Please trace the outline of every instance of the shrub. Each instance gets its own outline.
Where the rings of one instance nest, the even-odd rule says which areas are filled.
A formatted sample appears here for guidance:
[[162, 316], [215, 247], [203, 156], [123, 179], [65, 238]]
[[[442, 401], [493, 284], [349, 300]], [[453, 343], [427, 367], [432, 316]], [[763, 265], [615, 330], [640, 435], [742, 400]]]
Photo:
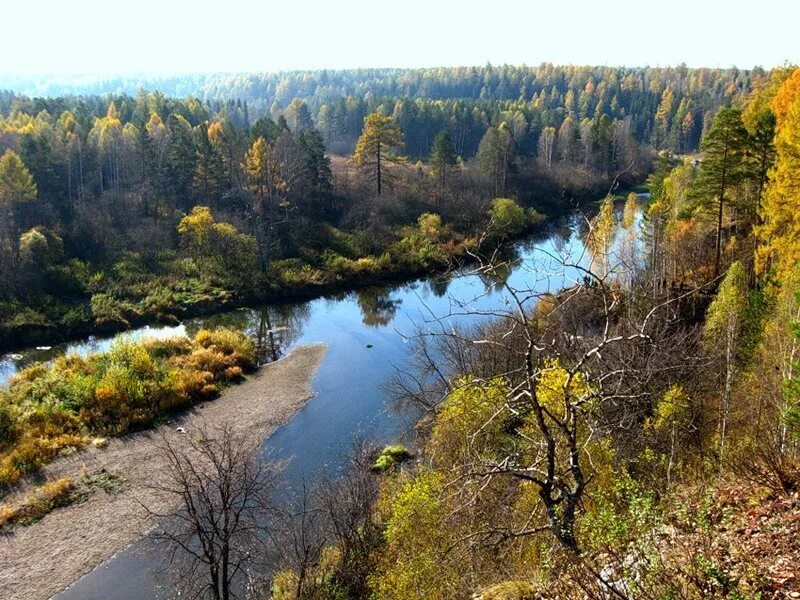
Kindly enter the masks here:
[[250, 368], [256, 365], [256, 350], [255, 345], [252, 340], [243, 333], [232, 329], [223, 328], [219, 328], [214, 330], [202, 330], [197, 333], [195, 337], [195, 342], [204, 348], [213, 348], [223, 353], [231, 356], [238, 365], [244, 368]]
[[520, 234], [526, 225], [527, 218], [524, 209], [513, 200], [505, 198], [498, 198], [493, 200], [490, 212], [491, 221], [496, 235], [501, 238], [510, 238]]
[[374, 463], [372, 469], [377, 472], [386, 472], [394, 468], [401, 463], [413, 458], [413, 454], [403, 445], [391, 445], [385, 447]]
[[91, 308], [92, 314], [98, 325], [111, 324], [120, 324], [124, 326], [129, 326], [131, 318], [141, 317], [141, 313], [138, 309], [128, 302], [117, 299], [107, 294], [101, 293], [92, 295], [91, 302]]
[[11, 407], [4, 403], [0, 399], [0, 451], [12, 444], [19, 433], [16, 421]]
[[12, 483], [26, 473], [37, 470], [42, 466], [66, 450], [80, 448], [85, 444], [88, 438], [82, 434], [70, 431], [63, 431], [57, 434], [55, 431], [41, 430], [31, 427], [22, 434], [18, 439], [0, 458], [0, 486]]
[[26, 499], [16, 506], [12, 507], [0, 507], [0, 529], [13, 525], [28, 525], [40, 519], [56, 508], [67, 505], [75, 499], [74, 493], [77, 487], [70, 478], [62, 478], [44, 484], [36, 488]]
[[142, 342], [148, 353], [155, 359], [163, 359], [175, 356], [182, 356], [191, 353], [193, 345], [191, 340], [184, 336], [176, 336], [164, 339], [147, 339]]

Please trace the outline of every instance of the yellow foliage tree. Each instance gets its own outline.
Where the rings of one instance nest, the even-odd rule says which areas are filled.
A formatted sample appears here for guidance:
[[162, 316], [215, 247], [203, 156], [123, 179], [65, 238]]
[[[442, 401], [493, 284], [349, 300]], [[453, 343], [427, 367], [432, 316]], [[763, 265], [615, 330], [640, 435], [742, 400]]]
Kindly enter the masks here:
[[772, 101], [772, 109], [775, 114], [777, 123], [777, 129], [780, 130], [787, 121], [791, 107], [795, 99], [800, 93], [800, 68], [795, 68], [778, 89]]
[[[782, 280], [800, 259], [800, 214], [797, 209], [800, 204], [800, 92], [800, 68], [785, 83], [779, 91], [773, 105], [777, 114], [781, 111], [776, 139], [776, 161], [762, 200], [761, 212], [762, 224], [756, 230], [761, 243], [757, 253], [757, 267], [762, 274], [772, 268], [777, 281]], [[784, 101], [793, 94], [791, 104], [785, 107]]]

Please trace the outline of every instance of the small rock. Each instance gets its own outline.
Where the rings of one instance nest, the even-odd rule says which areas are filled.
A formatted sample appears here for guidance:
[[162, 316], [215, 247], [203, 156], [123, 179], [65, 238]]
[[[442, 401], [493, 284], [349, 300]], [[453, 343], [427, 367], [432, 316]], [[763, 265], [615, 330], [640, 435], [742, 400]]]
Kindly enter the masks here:
[[185, 434], [186, 432], [185, 428], [181, 427], [177, 427], [176, 430], [177, 433], [181, 434]]

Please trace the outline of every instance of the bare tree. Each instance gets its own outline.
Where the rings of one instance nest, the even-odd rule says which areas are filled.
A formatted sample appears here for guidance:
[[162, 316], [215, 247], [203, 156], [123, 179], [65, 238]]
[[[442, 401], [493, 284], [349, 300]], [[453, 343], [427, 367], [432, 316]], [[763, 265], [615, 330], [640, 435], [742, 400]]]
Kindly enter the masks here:
[[273, 540], [281, 555], [284, 566], [289, 567], [297, 576], [295, 595], [297, 599], [311, 597], [306, 590], [308, 577], [318, 565], [323, 550], [329, 542], [325, 511], [317, 503], [318, 498], [308, 486], [306, 481], [302, 481], [295, 495], [289, 499], [281, 509], [279, 519], [279, 528]]
[[[304, 480], [279, 510], [277, 525], [268, 535], [269, 547], [266, 552], [274, 552], [280, 567], [293, 573], [294, 584], [293, 597], [299, 600], [326, 597], [332, 588], [347, 598], [366, 598], [370, 595], [369, 577], [375, 567], [376, 551], [383, 542], [382, 527], [375, 520], [374, 509], [378, 495], [378, 477], [371, 468], [378, 453], [377, 448], [358, 437], [352, 443], [350, 452], [343, 458], [343, 471], [323, 473], [312, 488]], [[338, 559], [334, 561], [323, 561], [325, 547], [336, 548]]]
[[372, 467], [379, 449], [360, 437], [355, 437], [352, 442], [350, 450], [344, 461], [344, 467], [341, 473], [324, 476], [317, 490], [319, 508], [325, 512], [330, 539], [334, 540], [340, 552], [341, 559], [335, 576], [338, 587], [346, 591], [348, 598], [366, 598], [370, 592], [368, 578], [374, 565], [376, 550], [383, 542], [383, 528], [375, 519], [374, 508], [378, 500], [379, 479]]
[[225, 423], [211, 428], [202, 428], [176, 438], [164, 437], [161, 444], [162, 455], [168, 466], [164, 472], [156, 476], [150, 487], [156, 499], [152, 504], [169, 507], [164, 511], [145, 506], [151, 516], [158, 518], [159, 523], [152, 536], [158, 547], [165, 549], [169, 566], [177, 573], [178, 584], [190, 598], [211, 598], [223, 600], [239, 597], [258, 554], [252, 551], [261, 545], [266, 531], [274, 519], [275, 507], [272, 498], [278, 477], [283, 468], [283, 464], [261, 460], [259, 439], [237, 432], [230, 424]]

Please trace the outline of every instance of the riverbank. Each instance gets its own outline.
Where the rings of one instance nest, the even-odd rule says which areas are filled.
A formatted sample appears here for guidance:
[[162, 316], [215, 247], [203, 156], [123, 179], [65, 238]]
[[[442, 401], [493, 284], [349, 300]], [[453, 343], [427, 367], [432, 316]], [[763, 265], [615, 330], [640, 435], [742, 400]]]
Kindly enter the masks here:
[[182, 427], [188, 435], [204, 423], [231, 422], [236, 430], [256, 432], [266, 438], [278, 427], [288, 421], [313, 395], [311, 383], [326, 354], [327, 346], [319, 344], [296, 348], [284, 358], [266, 365], [239, 385], [226, 389], [220, 397], [172, 417], [170, 422], [155, 429], [115, 438], [104, 449], [92, 448], [58, 460], [43, 468], [35, 478], [14, 493], [19, 497], [25, 495], [35, 483], [66, 477], [79, 478], [85, 474], [108, 473], [123, 480], [121, 489], [111, 493], [97, 491], [84, 502], [56, 510], [30, 526], [17, 528], [0, 540], [0, 597], [12, 600], [33, 600], [50, 597], [66, 587], [139, 537], [153, 525], [140, 503], [156, 509], [168, 508], [155, 506], [144, 485], [153, 471], [165, 468], [158, 451], [158, 443], [161, 435], [181, 435], [175, 428]]
[[[148, 282], [146, 294], [131, 295], [131, 291], [140, 285], [119, 285], [120, 292], [103, 291], [63, 306], [52, 315], [28, 314], [32, 309], [26, 307], [21, 314], [9, 319], [0, 319], [0, 352], [9, 352], [42, 345], [52, 345], [91, 335], [111, 335], [145, 325], [174, 325], [182, 320], [249, 306], [301, 301], [348, 292], [373, 286], [392, 284], [446, 272], [460, 264], [471, 261], [479, 237], [459, 236], [453, 239], [440, 239], [434, 245], [435, 251], [426, 250], [423, 257], [415, 256], [416, 247], [402, 248], [393, 254], [391, 246], [385, 254], [351, 259], [339, 256], [324, 264], [312, 265], [296, 259], [281, 260], [272, 265], [269, 282], [258, 289], [231, 288], [207, 278], [187, 277], [160, 277], [154, 274]], [[534, 204], [544, 213], [531, 212], [524, 226], [506, 237], [504, 244], [511, 244], [554, 222], [578, 206], [590, 207], [601, 200], [600, 196], [577, 198], [569, 203]], [[615, 189], [617, 195], [642, 188], [640, 185]]]

